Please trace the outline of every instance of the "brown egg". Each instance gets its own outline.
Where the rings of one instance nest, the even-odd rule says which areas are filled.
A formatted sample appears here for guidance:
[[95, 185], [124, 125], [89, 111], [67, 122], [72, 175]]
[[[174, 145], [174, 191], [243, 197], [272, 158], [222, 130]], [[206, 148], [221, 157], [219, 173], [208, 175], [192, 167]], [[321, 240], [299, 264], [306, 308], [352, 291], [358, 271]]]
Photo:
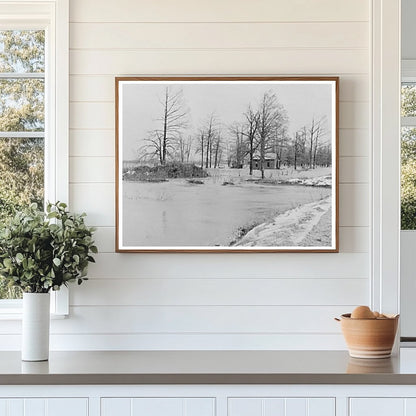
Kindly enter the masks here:
[[370, 309], [369, 307], [365, 306], [357, 306], [359, 307], [355, 308], [351, 314], [351, 318], [356, 319], [375, 319], [375, 315], [374, 314]]

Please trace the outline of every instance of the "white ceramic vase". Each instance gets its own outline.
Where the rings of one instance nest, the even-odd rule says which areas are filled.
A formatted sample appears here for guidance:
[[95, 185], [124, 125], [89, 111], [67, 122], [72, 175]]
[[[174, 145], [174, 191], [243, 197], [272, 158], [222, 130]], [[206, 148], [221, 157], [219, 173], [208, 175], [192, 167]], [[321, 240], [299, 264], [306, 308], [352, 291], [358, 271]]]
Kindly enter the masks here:
[[44, 361], [48, 360], [49, 354], [50, 313], [50, 293], [23, 293], [23, 310], [22, 333], [22, 361]]

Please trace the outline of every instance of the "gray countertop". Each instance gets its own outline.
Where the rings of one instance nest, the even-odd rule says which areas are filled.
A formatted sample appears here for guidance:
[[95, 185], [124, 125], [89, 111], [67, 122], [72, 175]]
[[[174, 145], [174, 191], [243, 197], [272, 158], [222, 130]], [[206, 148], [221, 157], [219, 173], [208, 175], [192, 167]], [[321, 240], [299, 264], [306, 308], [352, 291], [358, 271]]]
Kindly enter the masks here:
[[0, 385], [47, 384], [416, 384], [416, 349], [402, 349], [399, 356], [388, 359], [354, 359], [349, 357], [347, 351], [93, 351], [51, 352], [49, 362], [21, 362], [20, 352], [0, 352]]

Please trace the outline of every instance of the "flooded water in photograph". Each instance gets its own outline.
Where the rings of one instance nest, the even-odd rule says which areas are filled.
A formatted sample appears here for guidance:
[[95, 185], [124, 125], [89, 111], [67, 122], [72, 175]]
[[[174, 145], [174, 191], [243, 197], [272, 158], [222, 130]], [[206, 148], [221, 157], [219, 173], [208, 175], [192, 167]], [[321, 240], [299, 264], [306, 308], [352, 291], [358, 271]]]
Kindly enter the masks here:
[[201, 184], [193, 184], [184, 179], [172, 179], [166, 182], [154, 183], [150, 182], [123, 182], [123, 216], [125, 223], [123, 230], [123, 244], [128, 246], [228, 246], [257, 225], [271, 220], [277, 215], [298, 206], [321, 200], [331, 194], [331, 188], [290, 185], [266, 185], [254, 183], [246, 183], [242, 185], [224, 185], [207, 180]]

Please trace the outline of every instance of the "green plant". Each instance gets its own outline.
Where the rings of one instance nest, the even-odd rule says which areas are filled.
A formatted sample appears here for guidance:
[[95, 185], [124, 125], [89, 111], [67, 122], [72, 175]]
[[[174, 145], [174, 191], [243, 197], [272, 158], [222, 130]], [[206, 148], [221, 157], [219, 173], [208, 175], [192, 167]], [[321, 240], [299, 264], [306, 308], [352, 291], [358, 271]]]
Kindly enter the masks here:
[[70, 214], [65, 203], [58, 203], [54, 204], [48, 203], [45, 213], [39, 210], [36, 204], [32, 204], [16, 213], [14, 217], [8, 219], [0, 228], [0, 275], [7, 283], [9, 287], [17, 286], [25, 292], [36, 293], [48, 293], [51, 289], [57, 290], [63, 285], [75, 280], [80, 284], [86, 279], [88, 264], [95, 261], [90, 253], [98, 253], [92, 237], [95, 228], [87, 227], [84, 222], [85, 215]]

